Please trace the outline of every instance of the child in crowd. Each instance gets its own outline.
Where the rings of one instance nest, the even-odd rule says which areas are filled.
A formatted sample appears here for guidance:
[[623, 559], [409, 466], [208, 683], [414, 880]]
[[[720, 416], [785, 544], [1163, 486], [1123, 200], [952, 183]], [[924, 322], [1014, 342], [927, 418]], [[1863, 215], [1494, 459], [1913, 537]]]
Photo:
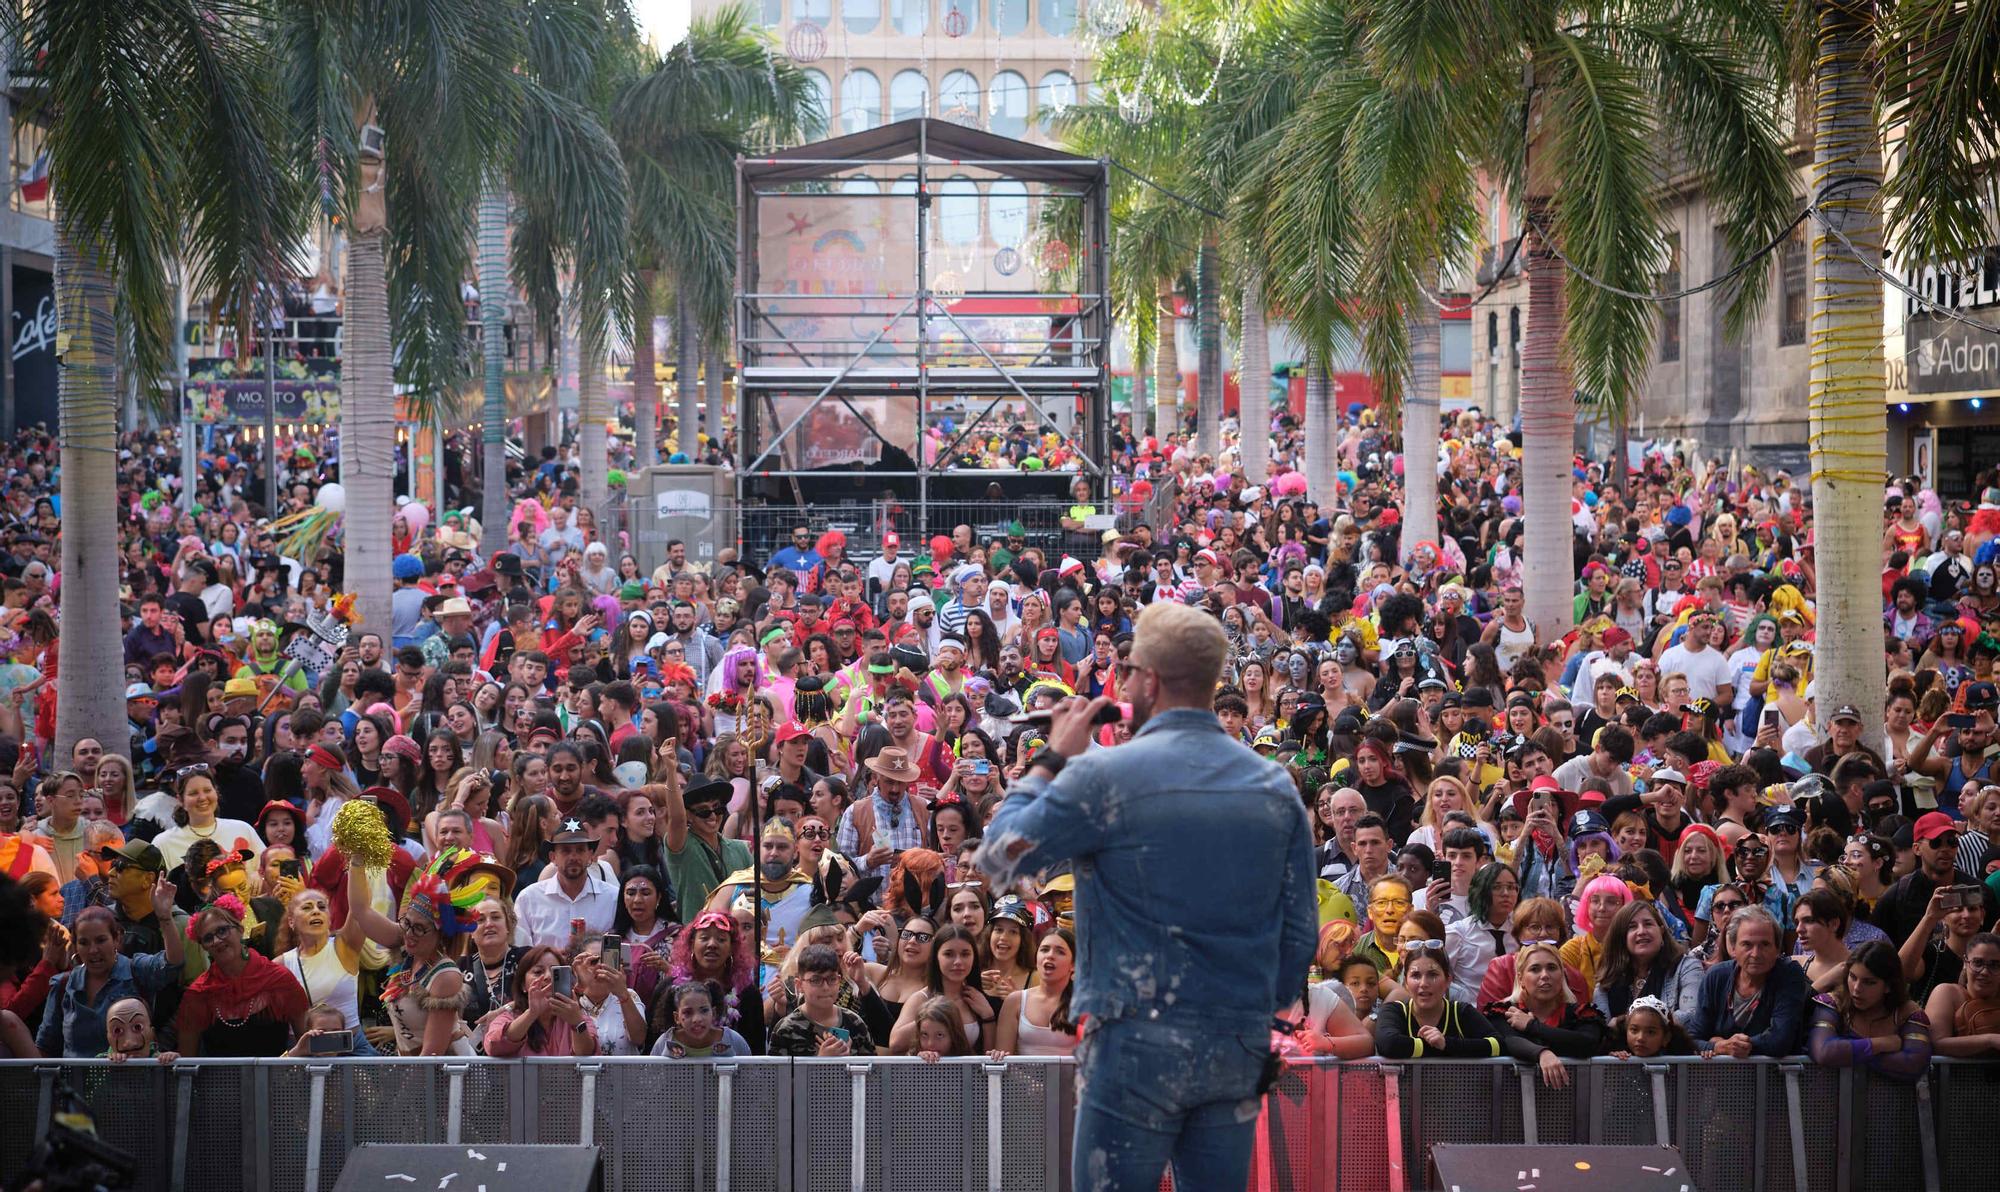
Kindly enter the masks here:
[[746, 1040], [736, 1031], [720, 1024], [718, 1011], [724, 1000], [721, 988], [712, 981], [690, 980], [675, 986], [669, 993], [675, 1022], [656, 1042], [651, 1050], [652, 1056], [674, 1058], [700, 1058], [750, 1055], [751, 1050]]
[[178, 1053], [158, 1049], [150, 1007], [139, 998], [122, 998], [106, 1011], [106, 1034], [111, 1048], [103, 1055], [115, 1063], [140, 1058], [155, 1058], [161, 1063], [171, 1063], [179, 1059]]
[[1688, 1033], [1674, 1018], [1672, 1011], [1659, 998], [1648, 995], [1635, 999], [1624, 1016], [1612, 1024], [1612, 1039], [1623, 1039], [1623, 1048], [1609, 1052], [1616, 1059], [1650, 1059], [1662, 1056], [1692, 1056], [1697, 1052]]

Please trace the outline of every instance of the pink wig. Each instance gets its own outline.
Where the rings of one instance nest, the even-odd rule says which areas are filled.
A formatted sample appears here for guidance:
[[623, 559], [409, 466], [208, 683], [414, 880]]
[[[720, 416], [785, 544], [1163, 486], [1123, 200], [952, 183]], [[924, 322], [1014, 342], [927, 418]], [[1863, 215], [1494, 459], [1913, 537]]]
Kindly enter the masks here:
[[1593, 935], [1595, 925], [1590, 916], [1589, 904], [1592, 897], [1600, 893], [1614, 895], [1621, 906], [1633, 899], [1632, 891], [1623, 880], [1606, 873], [1600, 873], [1577, 891], [1574, 915], [1574, 922], [1579, 935]]

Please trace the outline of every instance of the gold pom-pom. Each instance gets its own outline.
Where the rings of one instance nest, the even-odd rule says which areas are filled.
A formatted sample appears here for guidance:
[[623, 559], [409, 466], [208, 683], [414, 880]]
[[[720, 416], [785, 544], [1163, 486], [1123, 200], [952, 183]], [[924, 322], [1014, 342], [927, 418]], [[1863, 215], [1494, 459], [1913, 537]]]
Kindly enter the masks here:
[[335, 813], [331, 830], [331, 839], [336, 849], [346, 856], [351, 864], [378, 869], [386, 868], [392, 858], [395, 846], [381, 813], [371, 804], [358, 800], [348, 800]]

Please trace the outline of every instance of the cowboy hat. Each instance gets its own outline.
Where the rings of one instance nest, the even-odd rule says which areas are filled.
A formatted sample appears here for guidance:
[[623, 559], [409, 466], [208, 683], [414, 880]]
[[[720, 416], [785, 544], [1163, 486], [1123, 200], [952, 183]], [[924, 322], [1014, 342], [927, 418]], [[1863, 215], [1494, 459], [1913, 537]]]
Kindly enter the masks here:
[[892, 746], [883, 748], [878, 754], [867, 762], [867, 766], [879, 776], [890, 780], [911, 783], [921, 780], [922, 772], [904, 749]]

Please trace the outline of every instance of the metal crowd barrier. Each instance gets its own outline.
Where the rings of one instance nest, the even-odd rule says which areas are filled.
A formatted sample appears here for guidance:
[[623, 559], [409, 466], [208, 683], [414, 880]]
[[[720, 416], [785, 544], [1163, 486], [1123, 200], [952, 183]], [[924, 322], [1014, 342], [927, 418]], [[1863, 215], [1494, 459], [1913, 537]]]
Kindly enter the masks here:
[[[366, 1143], [584, 1143], [603, 1147], [607, 1188], [637, 1192], [659, 1188], [1047, 1192], [1067, 1188], [1076, 1069], [1070, 1060], [785, 1060], [666, 1061], [643, 1058], [506, 1061], [449, 1058], [422, 1060], [202, 1060], [160, 1063], [0, 1061], [0, 1186], [14, 1186], [45, 1128], [58, 1077], [92, 1105], [100, 1135], [137, 1157], [144, 1192], [329, 1192], [351, 1148]], [[1439, 1143], [1679, 1145], [1693, 1185], [1707, 1192], [1921, 1192], [2000, 1187], [2000, 1153], [1991, 1131], [2000, 1064], [1941, 1060], [1914, 1086], [1799, 1061], [1591, 1061], [1572, 1065], [1568, 1089], [1546, 1088], [1535, 1069], [1505, 1061], [1424, 1061], [1400, 1063], [1322, 1061], [1291, 1065], [1264, 1104], [1249, 1192], [1409, 1192], [1426, 1186], [1429, 1149]]]

